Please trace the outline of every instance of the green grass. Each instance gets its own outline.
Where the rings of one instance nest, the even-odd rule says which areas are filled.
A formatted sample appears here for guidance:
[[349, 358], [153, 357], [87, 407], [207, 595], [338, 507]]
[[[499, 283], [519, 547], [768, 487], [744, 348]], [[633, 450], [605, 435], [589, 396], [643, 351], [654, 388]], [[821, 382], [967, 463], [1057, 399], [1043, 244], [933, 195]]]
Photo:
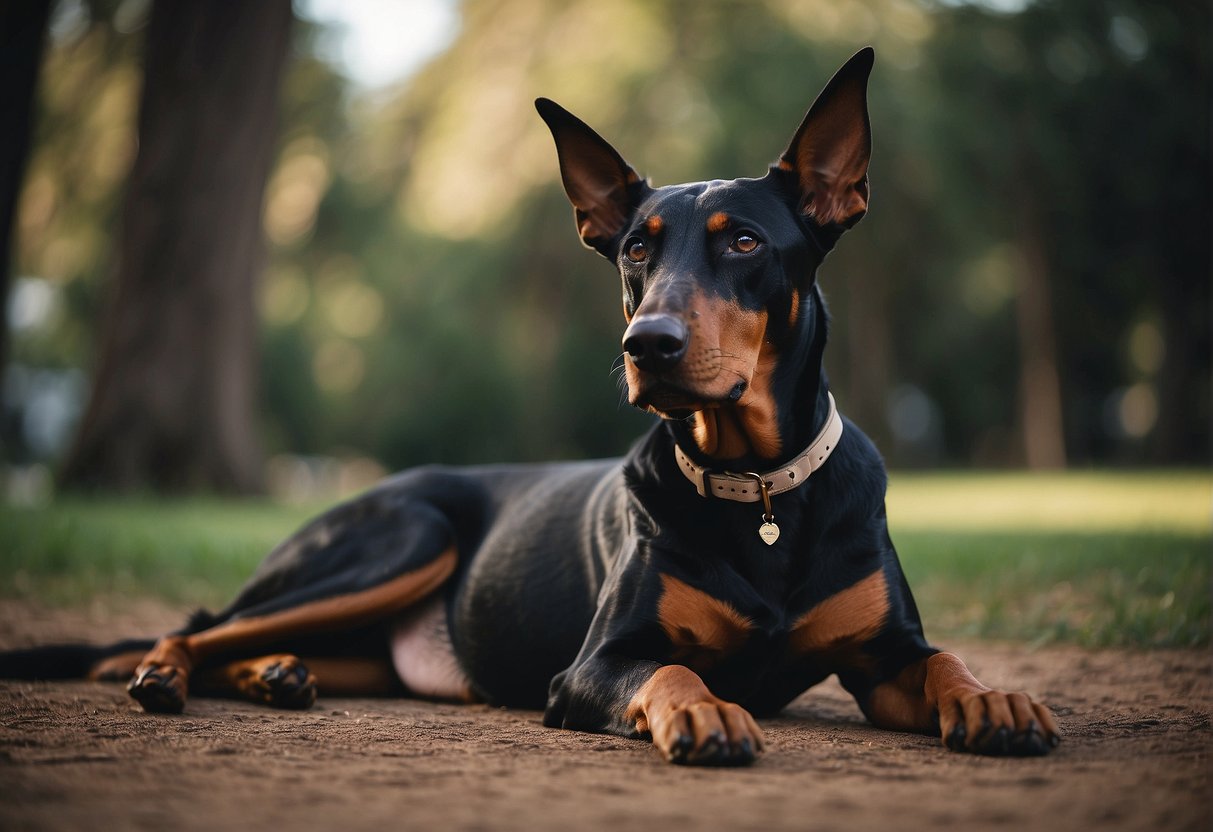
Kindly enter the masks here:
[[1211, 559], [1213, 551], [1213, 476], [1204, 471], [1122, 473], [894, 474], [888, 499], [890, 529], [931, 638], [961, 635], [1079, 643], [1091, 646], [1125, 645], [1152, 646], [1204, 645], [1210, 642]]
[[[1149, 472], [1145, 473], [988, 474], [955, 473], [893, 474], [889, 496], [890, 528], [931, 638], [973, 636], [1102, 645], [1174, 646], [1210, 643], [1210, 561], [1213, 544], [1213, 476], [1203, 472]], [[63, 500], [41, 508], [0, 507], [0, 597], [34, 597], [57, 604], [77, 604], [93, 596], [156, 596], [180, 605], [222, 606], [267, 551], [317, 510], [262, 502], [144, 501]]]
[[271, 548], [316, 512], [316, 507], [304, 508], [257, 501], [175, 500], [66, 500], [35, 508], [0, 507], [0, 595], [36, 598], [62, 605], [78, 603], [96, 595], [148, 595], [187, 605], [223, 606]]

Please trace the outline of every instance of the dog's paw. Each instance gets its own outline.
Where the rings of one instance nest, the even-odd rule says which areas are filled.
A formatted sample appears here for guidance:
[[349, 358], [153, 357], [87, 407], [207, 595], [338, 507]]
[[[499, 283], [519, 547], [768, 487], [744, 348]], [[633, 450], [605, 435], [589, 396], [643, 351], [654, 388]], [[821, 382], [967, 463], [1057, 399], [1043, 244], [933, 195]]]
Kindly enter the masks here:
[[249, 664], [248, 672], [238, 681], [238, 687], [242, 695], [252, 701], [283, 709], [307, 709], [313, 705], [317, 697], [317, 680], [297, 657], [285, 654], [265, 657]]
[[653, 743], [668, 761], [679, 764], [731, 766], [749, 765], [763, 751], [765, 744], [763, 734], [753, 718], [744, 708], [732, 703], [718, 701], [696, 703], [675, 708], [658, 724], [652, 726]]
[[950, 750], [998, 756], [1040, 756], [1048, 753], [1060, 743], [1061, 736], [1053, 716], [1047, 707], [1034, 701], [1026, 694], [990, 690], [961, 695], [955, 699], [947, 714], [941, 713], [940, 725], [943, 742]]
[[160, 713], [181, 713], [184, 708], [188, 690], [188, 674], [182, 669], [168, 664], [148, 664], [138, 667], [128, 686], [128, 692], [146, 711]]

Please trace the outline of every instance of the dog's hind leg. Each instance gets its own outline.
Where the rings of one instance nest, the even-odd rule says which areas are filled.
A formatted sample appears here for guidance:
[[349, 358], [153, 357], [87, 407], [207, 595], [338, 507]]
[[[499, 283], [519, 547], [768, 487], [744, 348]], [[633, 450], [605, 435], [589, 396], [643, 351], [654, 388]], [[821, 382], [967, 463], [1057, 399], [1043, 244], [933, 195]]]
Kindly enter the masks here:
[[124, 682], [131, 678], [147, 653], [147, 649], [139, 649], [124, 652], [109, 656], [97, 662], [87, 671], [86, 678], [91, 681]]
[[297, 657], [289, 654], [273, 654], [255, 658], [239, 660], [200, 670], [194, 676], [189, 685], [191, 692], [212, 696], [228, 696], [274, 707], [289, 709], [306, 709], [314, 703], [317, 695], [317, 678]]
[[400, 695], [406, 692], [390, 659], [386, 657], [308, 657], [303, 660], [315, 676], [319, 688], [327, 696], [356, 696], [360, 697]]
[[364, 590], [330, 596], [265, 614], [233, 618], [212, 628], [191, 634], [166, 636], [145, 657], [128, 688], [131, 695], [148, 711], [179, 712], [183, 709], [189, 689], [189, 677], [195, 668], [228, 655], [250, 652], [258, 647], [289, 638], [320, 632], [346, 630], [386, 618], [420, 601], [439, 589], [455, 570], [458, 555], [452, 544], [424, 564]]
[[306, 709], [313, 704], [320, 690], [331, 696], [379, 696], [398, 695], [407, 692], [388, 657], [309, 657], [302, 659], [290, 654], [279, 653], [247, 659], [242, 659], [197, 671], [190, 682], [190, 692], [199, 695], [244, 699], [256, 703], [284, 709]]

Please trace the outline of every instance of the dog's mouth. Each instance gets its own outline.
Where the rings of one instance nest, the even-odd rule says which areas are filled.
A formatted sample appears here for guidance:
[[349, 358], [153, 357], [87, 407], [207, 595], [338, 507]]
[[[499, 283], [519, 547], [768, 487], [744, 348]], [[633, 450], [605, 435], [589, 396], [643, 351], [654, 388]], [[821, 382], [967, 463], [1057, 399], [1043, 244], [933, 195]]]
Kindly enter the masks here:
[[701, 391], [694, 391], [675, 383], [656, 379], [634, 392], [631, 403], [638, 408], [656, 413], [664, 418], [673, 419], [684, 419], [696, 412], [737, 402], [745, 392], [747, 385], [745, 381], [739, 381], [723, 394], [708, 394]]

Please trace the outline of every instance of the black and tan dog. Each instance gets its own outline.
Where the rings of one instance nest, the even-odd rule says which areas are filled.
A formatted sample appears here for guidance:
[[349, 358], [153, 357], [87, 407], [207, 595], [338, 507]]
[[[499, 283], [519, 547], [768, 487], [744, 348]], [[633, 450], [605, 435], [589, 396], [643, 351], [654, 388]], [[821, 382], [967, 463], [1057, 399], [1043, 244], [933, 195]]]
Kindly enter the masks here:
[[991, 690], [974, 679], [958, 657], [929, 647], [886, 528], [883, 463], [867, 437], [838, 413], [821, 367], [828, 322], [815, 274], [827, 251], [867, 211], [870, 135], [865, 92], [874, 53], [865, 48], [840, 69], [812, 107], [786, 151], [764, 177], [652, 188], [593, 130], [548, 99], [536, 103], [556, 142], [564, 182], [582, 241], [616, 264], [622, 277], [626, 379], [630, 402], [663, 418], [622, 460], [528, 466], [412, 469], [323, 515], [272, 551], [233, 604], [154, 644], [51, 648], [5, 656], [7, 675], [133, 677], [129, 693], [149, 711], [180, 712], [189, 693], [236, 695], [282, 707], [307, 707], [320, 689], [335, 694], [409, 693], [428, 697], [542, 707], [545, 725], [650, 738], [674, 763], [739, 764], [754, 760], [765, 744], [755, 716], [771, 715], [828, 675], [836, 673], [874, 725], [937, 734], [951, 749], [990, 754], [1043, 754], [1060, 741], [1051, 712], [1025, 695]]

